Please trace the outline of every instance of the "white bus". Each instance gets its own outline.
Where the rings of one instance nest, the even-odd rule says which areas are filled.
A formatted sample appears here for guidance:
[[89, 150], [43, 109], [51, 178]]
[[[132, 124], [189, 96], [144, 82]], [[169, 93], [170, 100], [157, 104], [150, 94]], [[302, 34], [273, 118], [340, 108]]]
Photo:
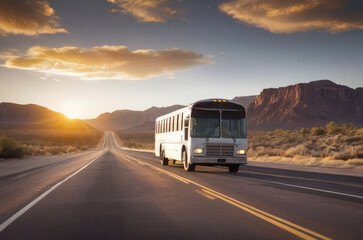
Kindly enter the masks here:
[[159, 157], [162, 165], [168, 165], [169, 160], [178, 161], [183, 161], [185, 171], [194, 171], [196, 165], [204, 165], [209, 166], [220, 165], [229, 167], [229, 172], [238, 172], [240, 164], [247, 164], [247, 148], [246, 115], [244, 107], [240, 104], [226, 99], [208, 99], [196, 102], [188, 106], [157, 118], [155, 124], [155, 155]]

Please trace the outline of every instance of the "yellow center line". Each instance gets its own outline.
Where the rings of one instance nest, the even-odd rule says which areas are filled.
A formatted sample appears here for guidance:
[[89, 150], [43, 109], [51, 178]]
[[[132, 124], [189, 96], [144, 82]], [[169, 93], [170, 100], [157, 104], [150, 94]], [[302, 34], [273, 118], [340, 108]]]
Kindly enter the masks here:
[[212, 196], [206, 192], [202, 191], [203, 189], [202, 190], [196, 189], [198, 190], [194, 190], [195, 192], [209, 199], [213, 200], [216, 198]]
[[296, 177], [283, 175], [273, 174], [263, 173], [251, 171], [247, 171], [239, 170], [240, 173], [245, 173], [258, 175], [271, 176], [275, 177], [291, 179], [304, 180], [316, 182], [327, 183], [343, 185], [358, 187], [359, 187], [363, 188], [363, 185], [353, 184], [345, 183], [330, 181], [314, 179], [305, 178], [301, 177]]
[[[143, 162], [144, 164], [149, 166], [154, 169], [164, 173], [181, 181], [186, 183], [190, 183], [195, 185], [203, 189], [203, 191], [210, 195], [220, 199], [245, 211], [268, 222], [300, 237], [304, 239], [317, 239], [305, 234], [307, 233], [321, 239], [330, 240], [331, 238], [325, 236], [300, 226], [291, 222], [278, 217], [268, 213], [246, 204], [225, 195], [202, 185], [177, 175], [170, 172], [154, 166], [150, 164]], [[140, 161], [128, 155], [126, 156], [130, 159], [138, 162]]]
[[302, 238], [303, 239], [311, 240], [315, 240], [317, 238], [314, 238], [302, 232], [298, 231], [295, 229], [281, 223], [271, 218], [265, 216], [248, 208], [220, 196], [211, 192], [207, 191], [204, 189], [202, 189], [206, 192], [211, 195], [235, 206], [264, 220], [287, 231], [288, 231]]
[[234, 199], [220, 193], [211, 189], [205, 188], [203, 190], [212, 195], [213, 194], [218, 196], [229, 201], [249, 209], [259, 214], [265, 215], [270, 218], [281, 222], [287, 225], [289, 225], [302, 231], [306, 232], [319, 238], [327, 240], [331, 239], [320, 234], [300, 226], [291, 222], [278, 217], [263, 211], [251, 206]]
[[[164, 170], [159, 168], [157, 168], [152, 165], [133, 158], [129, 156], [126, 156], [129, 158], [135, 161], [139, 164], [141, 165], [145, 165], [149, 166], [154, 169], [159, 171], [172, 177], [184, 183], [189, 184], [189, 181], [188, 180], [183, 178], [179, 176]], [[125, 156], [124, 158], [126, 159]]]

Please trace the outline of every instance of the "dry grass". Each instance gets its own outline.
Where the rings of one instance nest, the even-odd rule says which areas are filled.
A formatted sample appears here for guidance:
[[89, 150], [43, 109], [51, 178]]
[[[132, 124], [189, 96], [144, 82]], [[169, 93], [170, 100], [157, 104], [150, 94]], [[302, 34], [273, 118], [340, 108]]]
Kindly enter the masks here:
[[119, 139], [122, 146], [127, 147], [125, 148], [140, 149], [144, 149], [153, 150], [154, 148], [155, 141], [154, 140], [154, 133], [146, 132], [134, 132], [120, 131], [116, 131], [115, 133]]
[[[1, 130], [1, 133], [4, 139], [10, 139], [13, 141], [13, 145], [20, 146], [22, 154], [13, 154], [7, 157], [20, 157], [23, 155], [57, 155], [57, 154], [73, 152], [81, 150], [85, 150], [97, 147], [102, 137], [103, 133], [99, 131], [73, 131], [51, 130], [22, 129], [12, 129], [10, 130]], [[0, 159], [5, 157], [2, 157], [0, 152]], [[0, 149], [3, 153], [5, 151]]]
[[300, 131], [278, 129], [270, 132], [262, 132], [250, 133], [248, 137], [248, 155], [250, 160], [279, 162], [282, 163], [291, 163], [304, 165], [341, 166], [345, 167], [358, 166], [363, 166], [363, 128], [358, 128], [351, 124], [339, 126], [334, 123], [330, 123], [324, 128], [301, 129]]

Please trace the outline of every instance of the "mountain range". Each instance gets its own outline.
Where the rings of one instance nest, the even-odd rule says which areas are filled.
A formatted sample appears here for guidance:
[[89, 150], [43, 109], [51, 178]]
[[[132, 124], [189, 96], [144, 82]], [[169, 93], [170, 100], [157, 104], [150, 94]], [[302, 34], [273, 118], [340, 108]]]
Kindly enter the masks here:
[[[320, 80], [307, 83], [301, 83], [285, 87], [264, 89], [258, 96], [246, 96], [236, 97], [231, 100], [241, 103], [245, 107], [247, 111], [248, 128], [252, 130], [272, 130], [277, 128], [290, 129], [295, 129], [305, 127], [322, 126], [331, 121], [334, 121], [340, 124], [345, 123], [353, 123], [360, 126], [363, 126], [363, 88], [359, 88], [353, 89], [343, 85], [339, 85], [329, 80]], [[154, 130], [154, 122], [157, 117], [181, 108], [185, 106], [179, 105], [174, 105], [166, 107], [152, 107], [144, 111], [122, 110], [118, 110], [111, 113], [103, 113], [94, 119], [82, 120], [70, 120], [62, 114], [50, 110], [44, 107], [32, 104], [24, 105], [3, 102], [5, 103], [0, 103], [0, 128], [13, 128], [18, 127], [67, 129], [84, 130], [90, 130], [94, 129], [105, 130], [117, 130], [150, 132]]]
[[157, 117], [181, 108], [185, 106], [179, 105], [172, 105], [174, 106], [164, 107], [159, 108], [157, 107], [152, 107], [144, 111], [122, 110], [118, 110], [111, 113], [104, 113], [100, 115], [95, 119], [84, 120], [85, 122], [98, 129], [103, 130], [117, 130], [140, 131], [154, 131], [154, 122]]
[[79, 131], [90, 131], [95, 129], [81, 120], [75, 119], [69, 119], [64, 115], [58, 112], [52, 111], [47, 108], [38, 105], [32, 104], [23, 105], [14, 103], [2, 102], [0, 105], [0, 129], [24, 128], [39, 129], [47, 129]]

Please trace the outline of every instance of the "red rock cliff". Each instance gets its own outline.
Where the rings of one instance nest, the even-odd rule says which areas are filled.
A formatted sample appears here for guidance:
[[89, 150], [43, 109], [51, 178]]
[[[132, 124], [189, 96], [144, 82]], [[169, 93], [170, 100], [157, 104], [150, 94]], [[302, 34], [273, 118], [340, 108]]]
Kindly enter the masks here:
[[275, 89], [265, 89], [256, 97], [255, 102], [251, 104], [248, 110], [248, 122], [251, 129], [271, 130], [277, 128], [296, 128], [318, 126], [324, 125], [330, 121], [334, 121], [338, 123], [347, 123], [351, 122], [358, 125], [363, 125], [363, 88], [352, 89], [346, 86], [336, 84], [328, 80], [321, 80], [308, 83], [304, 83]]

